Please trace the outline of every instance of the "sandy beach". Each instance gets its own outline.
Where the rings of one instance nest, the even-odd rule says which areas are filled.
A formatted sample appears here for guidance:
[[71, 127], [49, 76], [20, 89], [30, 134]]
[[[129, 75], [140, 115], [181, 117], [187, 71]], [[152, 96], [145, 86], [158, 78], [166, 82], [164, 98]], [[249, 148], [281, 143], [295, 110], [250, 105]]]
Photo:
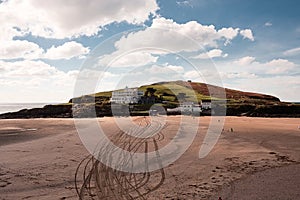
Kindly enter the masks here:
[[[201, 117], [198, 133], [189, 149], [174, 163], [164, 169], [165, 179], [158, 189], [147, 195], [145, 199], [217, 199], [221, 196], [223, 200], [230, 199], [296, 199], [300, 194], [297, 189], [300, 184], [300, 129], [298, 129], [300, 122], [298, 118], [260, 118], [238, 117], [226, 117], [222, 133], [216, 145], [206, 158], [199, 159], [198, 154], [210, 121], [210, 117]], [[25, 119], [21, 120], [0, 120], [0, 200], [29, 199], [78, 199], [75, 188], [74, 179], [77, 166], [89, 154], [83, 145], [77, 133], [73, 119]], [[180, 120], [180, 116], [169, 116], [166, 122], [171, 125], [164, 128], [164, 139], [159, 145], [165, 145], [172, 137], [174, 125]], [[105, 127], [111, 128], [112, 132], [117, 130], [111, 117], [99, 118], [99, 123]], [[157, 174], [153, 173], [149, 182], [155, 182], [159, 178]]]

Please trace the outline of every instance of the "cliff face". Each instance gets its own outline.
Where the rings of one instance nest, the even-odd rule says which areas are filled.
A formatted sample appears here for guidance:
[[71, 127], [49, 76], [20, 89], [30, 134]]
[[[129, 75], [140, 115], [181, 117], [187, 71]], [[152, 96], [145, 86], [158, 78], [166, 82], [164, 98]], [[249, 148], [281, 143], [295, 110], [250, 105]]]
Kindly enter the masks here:
[[[179, 81], [172, 82], [161, 82], [142, 86], [138, 89], [145, 91], [149, 88], [153, 88], [163, 107], [168, 108], [173, 108], [179, 105], [177, 97], [179, 93], [184, 93], [187, 102], [193, 93], [199, 101], [205, 99], [218, 99], [220, 94], [225, 92], [226, 105], [220, 105], [222, 109], [226, 109], [227, 116], [242, 116], [265, 117], [300, 117], [300, 105], [288, 103], [280, 102], [279, 98], [270, 95], [233, 90], [203, 83]], [[99, 117], [112, 115], [110, 102], [109, 101], [112, 91], [108, 92], [102, 92], [71, 99], [68, 104], [56, 105], [48, 105], [43, 108], [26, 109], [11, 113], [0, 114], [0, 119], [19, 118], [64, 118], [79, 117], [90, 117], [89, 113], [96, 113], [93, 115]], [[138, 111], [132, 115], [145, 115], [149, 112], [144, 112], [152, 106], [150, 105], [137, 105], [134, 109]], [[204, 115], [210, 115], [210, 111], [206, 111], [201, 114]]]

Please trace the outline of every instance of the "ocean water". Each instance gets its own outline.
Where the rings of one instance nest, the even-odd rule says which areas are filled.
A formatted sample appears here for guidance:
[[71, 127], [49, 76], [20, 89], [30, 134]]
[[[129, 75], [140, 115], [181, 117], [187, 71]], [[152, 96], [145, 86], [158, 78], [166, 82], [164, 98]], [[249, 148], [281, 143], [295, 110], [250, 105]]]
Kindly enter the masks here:
[[45, 105], [52, 104], [54, 103], [0, 103], [0, 114], [10, 112], [14, 112], [18, 111], [22, 109], [41, 108], [45, 106]]

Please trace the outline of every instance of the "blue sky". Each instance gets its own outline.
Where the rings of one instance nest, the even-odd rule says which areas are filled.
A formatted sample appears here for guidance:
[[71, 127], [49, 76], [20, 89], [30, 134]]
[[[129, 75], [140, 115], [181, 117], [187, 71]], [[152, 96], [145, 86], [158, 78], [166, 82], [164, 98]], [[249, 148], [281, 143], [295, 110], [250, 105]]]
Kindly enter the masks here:
[[[191, 79], [247, 91], [259, 92], [274, 95], [285, 101], [300, 101], [300, 15], [298, 11], [300, 4], [298, 0], [250, 1], [228, 0], [180, 0], [176, 1], [162, 0], [99, 1], [95, 0], [65, 2], [57, 0], [47, 2], [36, 0], [8, 0], [0, 2], [0, 29], [2, 33], [0, 37], [0, 80], [1, 102], [64, 102], [73, 96], [98, 91], [119, 88], [125, 85], [134, 86], [165, 80]], [[85, 80], [95, 80], [93, 88]]]

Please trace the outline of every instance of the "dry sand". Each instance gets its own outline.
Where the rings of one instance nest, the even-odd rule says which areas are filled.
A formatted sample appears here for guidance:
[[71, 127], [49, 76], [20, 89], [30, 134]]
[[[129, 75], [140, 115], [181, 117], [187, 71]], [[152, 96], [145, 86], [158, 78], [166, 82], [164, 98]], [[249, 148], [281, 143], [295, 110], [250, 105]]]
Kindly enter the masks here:
[[[217, 144], [207, 157], [199, 160], [198, 156], [199, 150], [210, 121], [210, 117], [201, 117], [201, 122], [198, 133], [192, 145], [179, 160], [165, 168], [166, 179], [159, 189], [148, 195], [146, 199], [216, 199], [220, 196], [224, 199], [296, 199], [300, 196], [297, 189], [300, 185], [300, 169], [299, 165], [300, 157], [300, 132], [298, 128], [300, 120], [291, 118], [264, 118], [226, 117], [224, 129]], [[27, 120], [0, 120], [0, 200], [9, 199], [78, 199], [74, 185], [74, 175], [79, 162], [89, 154], [80, 141], [72, 119], [29, 119]], [[111, 118], [100, 118], [99, 122], [104, 126], [116, 130]], [[171, 137], [174, 126], [167, 126], [164, 132], [166, 138]], [[169, 116], [167, 122], [175, 124], [179, 120], [179, 116]], [[157, 178], [155, 173], [151, 178], [154, 183]]]

